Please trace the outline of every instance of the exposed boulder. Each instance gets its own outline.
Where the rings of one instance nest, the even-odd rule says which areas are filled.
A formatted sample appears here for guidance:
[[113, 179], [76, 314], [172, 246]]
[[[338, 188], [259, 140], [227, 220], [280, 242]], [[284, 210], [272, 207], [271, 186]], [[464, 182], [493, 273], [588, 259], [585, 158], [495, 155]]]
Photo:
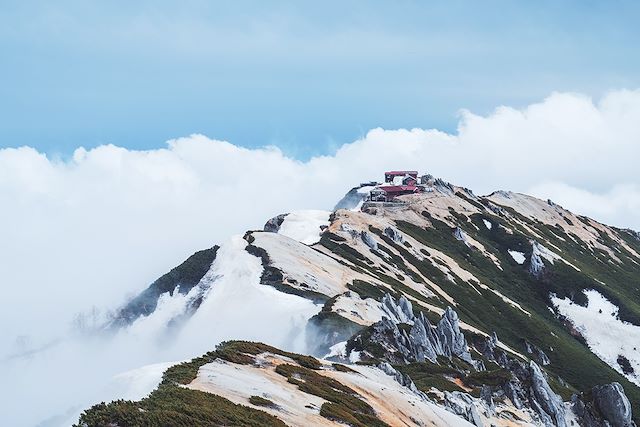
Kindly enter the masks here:
[[572, 396], [572, 410], [576, 415], [582, 427], [599, 427], [603, 426], [612, 427], [635, 427], [636, 425], [632, 419], [632, 411], [630, 403], [624, 392], [624, 390], [618, 382], [594, 387], [590, 392]]
[[554, 253], [541, 244], [534, 240], [530, 240], [532, 247], [532, 253], [530, 258], [529, 271], [534, 277], [540, 278], [544, 272], [545, 266], [543, 259], [545, 259], [553, 264], [555, 260], [561, 259], [558, 255]]
[[357, 237], [359, 234], [357, 230], [356, 230], [348, 224], [347, 223], [343, 223], [340, 225], [340, 229], [341, 231], [349, 233], [352, 239]]
[[610, 384], [593, 387], [592, 392], [594, 405], [598, 410], [604, 419], [613, 427], [627, 427], [636, 426], [632, 419], [632, 410], [631, 405], [621, 385], [617, 381]]
[[468, 362], [469, 363], [473, 364], [473, 361], [469, 352], [466, 340], [459, 327], [459, 319], [457, 313], [448, 306], [437, 326], [437, 331], [442, 347], [443, 354], [450, 358], [455, 355]]
[[276, 216], [268, 220], [265, 224], [263, 228], [264, 231], [267, 232], [277, 233], [279, 230], [287, 215], [289, 215], [288, 213], [284, 213]]

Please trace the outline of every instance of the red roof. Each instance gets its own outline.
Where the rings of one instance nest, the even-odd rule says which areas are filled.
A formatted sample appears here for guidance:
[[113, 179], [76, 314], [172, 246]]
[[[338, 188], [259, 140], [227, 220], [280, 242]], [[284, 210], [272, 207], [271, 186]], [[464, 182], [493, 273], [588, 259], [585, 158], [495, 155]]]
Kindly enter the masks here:
[[417, 176], [419, 172], [415, 171], [389, 171], [384, 173], [386, 174], [384, 175], [400, 176], [409, 175], [413, 175]]

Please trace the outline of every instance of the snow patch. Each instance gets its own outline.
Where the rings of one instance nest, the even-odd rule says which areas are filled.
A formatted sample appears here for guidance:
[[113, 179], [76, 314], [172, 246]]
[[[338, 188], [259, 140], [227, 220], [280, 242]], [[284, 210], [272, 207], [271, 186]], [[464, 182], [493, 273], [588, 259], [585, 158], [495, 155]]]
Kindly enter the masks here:
[[346, 356], [346, 349], [347, 341], [344, 341], [337, 343], [330, 347], [329, 349], [329, 353], [322, 358], [326, 359], [330, 358], [335, 357], [345, 358]]
[[311, 245], [317, 243], [320, 239], [320, 235], [323, 228], [329, 225], [329, 217], [332, 212], [320, 210], [302, 210], [289, 213], [284, 219], [279, 229], [278, 233], [291, 238], [307, 245]]
[[512, 250], [508, 250], [508, 252], [511, 256], [517, 263], [522, 265], [525, 261], [526, 260], [525, 255], [523, 252], [516, 251]]
[[[624, 375], [635, 384], [640, 385], [640, 327], [620, 320], [618, 316], [618, 307], [609, 301], [605, 297], [595, 290], [584, 291], [588, 299], [587, 308], [574, 303], [568, 298], [562, 299], [552, 296], [552, 301], [560, 313], [568, 318], [585, 339], [591, 351], [613, 368]], [[624, 374], [618, 362], [619, 355], [624, 357], [629, 361], [634, 373]]]
[[485, 219], [483, 219], [483, 222], [487, 229], [491, 230], [492, 228], [492, 223], [489, 221]]

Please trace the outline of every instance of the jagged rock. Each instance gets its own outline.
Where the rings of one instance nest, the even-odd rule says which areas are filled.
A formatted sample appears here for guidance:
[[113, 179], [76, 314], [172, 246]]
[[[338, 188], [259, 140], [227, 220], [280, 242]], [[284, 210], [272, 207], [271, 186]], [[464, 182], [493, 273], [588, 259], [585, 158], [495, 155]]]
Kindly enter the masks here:
[[528, 271], [535, 277], [540, 277], [544, 270], [545, 266], [537, 242], [531, 241], [533, 250], [530, 259], [530, 263]]
[[545, 269], [545, 265], [543, 261], [543, 258], [553, 264], [556, 259], [561, 259], [558, 255], [554, 253], [541, 244], [534, 240], [530, 240], [532, 247], [532, 252], [530, 260], [529, 271], [532, 275], [538, 278], [542, 275]]
[[444, 405], [446, 409], [453, 413], [462, 417], [471, 423], [479, 427], [483, 426], [482, 421], [475, 405], [473, 397], [466, 393], [455, 391], [451, 392], [445, 392], [444, 397], [445, 395]]
[[382, 309], [385, 315], [395, 323], [405, 323], [412, 324], [413, 322], [414, 316], [411, 302], [403, 295], [399, 299], [397, 303], [393, 297], [387, 293], [383, 298], [381, 302]]
[[499, 348], [498, 343], [498, 338], [495, 330], [491, 335], [484, 340], [484, 342], [476, 342], [475, 346], [478, 351], [486, 358], [490, 361], [493, 361], [501, 367], [505, 368], [509, 365], [509, 360], [507, 356], [505, 351]]
[[289, 214], [288, 213], [284, 213], [276, 216], [268, 220], [265, 224], [263, 228], [264, 232], [271, 232], [276, 233], [279, 231], [280, 227], [284, 221], [285, 217]]
[[440, 192], [444, 194], [449, 196], [453, 196], [455, 192], [453, 187], [450, 183], [445, 181], [440, 178], [436, 178], [434, 182], [434, 187]]
[[450, 358], [453, 355], [460, 357], [463, 360], [473, 364], [473, 361], [469, 352], [464, 334], [460, 331], [459, 324], [459, 319], [457, 313], [448, 306], [437, 326], [437, 331], [442, 344], [444, 355]]
[[536, 361], [544, 366], [551, 364], [550, 360], [544, 351], [538, 347], [532, 344], [525, 340], [524, 342], [527, 353], [531, 354]]
[[622, 387], [619, 383], [615, 382], [610, 384], [594, 387], [589, 394], [582, 393], [579, 395], [574, 394], [571, 400], [572, 406], [571, 408], [579, 420], [581, 426], [586, 427], [635, 427], [636, 425], [632, 419], [631, 405]]
[[627, 427], [636, 426], [632, 419], [632, 410], [631, 405], [621, 385], [617, 381], [610, 384], [594, 387], [592, 390], [594, 404], [607, 422], [613, 427]]
[[482, 385], [480, 393], [480, 398], [483, 402], [488, 416], [493, 416], [495, 413], [495, 405], [493, 400], [491, 387], [486, 385]]
[[471, 199], [476, 200], [480, 200], [480, 198], [474, 194], [472, 190], [468, 188], [464, 187], [463, 190]]
[[524, 393], [519, 382], [515, 380], [510, 380], [503, 386], [503, 390], [506, 396], [510, 399], [514, 406], [518, 409], [522, 409], [524, 406]]
[[386, 227], [384, 230], [384, 234], [390, 238], [392, 240], [397, 243], [401, 243], [405, 240], [404, 239], [403, 235], [396, 229], [392, 227]]
[[562, 399], [551, 389], [542, 371], [534, 361], [531, 361], [529, 366], [531, 378], [531, 390], [530, 394], [532, 406], [541, 417], [545, 425], [549, 426], [566, 427], [565, 415], [563, 403]]
[[[370, 342], [380, 345], [386, 352], [384, 359], [393, 363], [423, 362], [428, 360], [436, 364], [438, 355], [451, 359], [454, 355], [480, 370], [484, 368], [482, 364], [472, 359], [464, 336], [459, 327], [459, 320], [456, 312], [449, 307], [444, 313], [436, 326], [432, 325], [421, 311], [417, 317], [413, 313], [411, 304], [406, 298], [402, 297], [397, 301], [387, 293], [382, 299], [382, 308], [386, 315], [378, 322], [371, 326], [371, 335], [367, 338]], [[362, 337], [358, 335], [353, 340], [353, 346], [361, 345], [366, 348], [365, 343], [357, 341]], [[397, 327], [401, 322], [412, 325], [408, 333], [406, 329]]]
[[470, 247], [470, 243], [469, 243], [467, 234], [459, 227], [456, 227], [453, 234], [456, 240], [463, 242], [467, 247]]
[[378, 244], [377, 242], [370, 233], [366, 231], [362, 231], [360, 234], [362, 240], [369, 248], [373, 250], [377, 250], [378, 248]]

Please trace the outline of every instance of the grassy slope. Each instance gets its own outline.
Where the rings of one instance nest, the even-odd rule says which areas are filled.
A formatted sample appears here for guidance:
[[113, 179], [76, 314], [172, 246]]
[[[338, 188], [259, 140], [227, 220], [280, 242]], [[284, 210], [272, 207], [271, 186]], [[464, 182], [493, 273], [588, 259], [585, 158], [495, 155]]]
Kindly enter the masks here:
[[[298, 364], [284, 364], [276, 367], [276, 372], [298, 387], [301, 391], [321, 397], [327, 401], [321, 407], [320, 416], [357, 427], [384, 427], [388, 425], [376, 417], [375, 411], [352, 390], [341, 383], [320, 373], [321, 363], [313, 357], [283, 351], [264, 344], [242, 341], [232, 341], [221, 344], [215, 351], [171, 367], [164, 372], [161, 384], [146, 398], [136, 402], [120, 400], [109, 403], [100, 403], [85, 411], [76, 426], [101, 427], [106, 425], [159, 427], [164, 426], [202, 426], [225, 425], [255, 427], [285, 427], [284, 423], [276, 417], [258, 409], [236, 404], [220, 396], [179, 386], [192, 382], [196, 377], [200, 367], [219, 358], [235, 364], [253, 364], [255, 355], [267, 352], [289, 357]], [[259, 406], [270, 406], [271, 402], [258, 396], [251, 396], [247, 402]], [[351, 369], [335, 364], [332, 369], [347, 371]]]

